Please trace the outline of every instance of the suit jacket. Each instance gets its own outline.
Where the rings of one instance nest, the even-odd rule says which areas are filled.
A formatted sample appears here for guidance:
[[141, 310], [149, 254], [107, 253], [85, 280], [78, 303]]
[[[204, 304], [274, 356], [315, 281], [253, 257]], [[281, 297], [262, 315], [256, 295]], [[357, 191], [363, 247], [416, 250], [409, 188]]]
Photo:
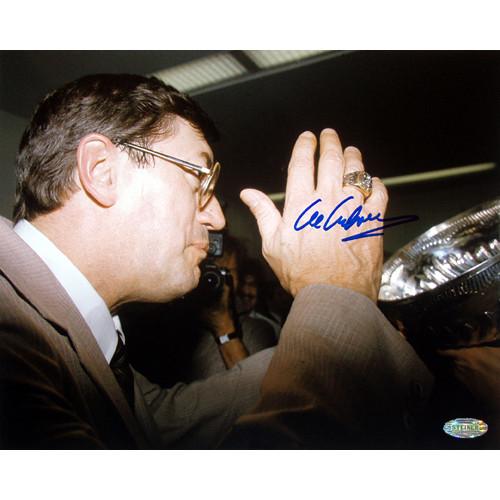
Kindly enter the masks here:
[[76, 448], [211, 447], [218, 443], [227, 448], [394, 446], [407, 446], [416, 429], [417, 418], [424, 408], [432, 386], [432, 378], [409, 344], [393, 328], [370, 300], [352, 291], [327, 285], [309, 286], [297, 295], [275, 351], [267, 350], [250, 357], [231, 370], [189, 385], [179, 384], [167, 392], [135, 372], [136, 398], [134, 412], [129, 406], [90, 330], [67, 294], [37, 255], [12, 231], [11, 223], [4, 219], [0, 223], [0, 442], [3, 448]]
[[256, 404], [261, 380], [272, 354], [269, 350], [246, 360], [233, 369], [206, 380], [187, 385], [178, 384], [168, 390], [160, 388], [135, 371], [135, 409], [131, 410], [94, 337], [73, 302], [42, 260], [12, 229], [11, 222], [0, 218], [0, 448], [149, 448], [154, 447], [211, 448], [219, 441], [236, 418]]
[[[220, 351], [213, 339], [213, 335], [208, 329], [201, 327], [197, 332], [197, 341], [193, 347], [188, 363], [188, 370], [186, 374], [186, 381], [201, 380], [226, 370]], [[276, 341], [273, 329], [270, 324], [260, 319], [246, 318], [241, 318], [240, 323], [243, 342], [249, 354], [252, 355], [275, 345]]]
[[428, 415], [428, 402], [433, 388], [433, 377], [402, 334], [395, 330], [372, 301], [356, 292], [328, 285], [314, 285], [301, 290], [297, 295], [281, 332], [280, 339], [262, 383], [260, 402], [251, 412], [241, 417], [222, 445], [229, 448], [364, 448], [414, 448], [419, 446], [419, 440]]

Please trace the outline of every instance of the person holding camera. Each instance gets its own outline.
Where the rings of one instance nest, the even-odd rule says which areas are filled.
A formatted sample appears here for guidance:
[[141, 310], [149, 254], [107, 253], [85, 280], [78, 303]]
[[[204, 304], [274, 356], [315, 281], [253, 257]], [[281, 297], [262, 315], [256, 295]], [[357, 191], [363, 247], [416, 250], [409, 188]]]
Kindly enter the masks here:
[[[237, 303], [236, 308], [239, 314], [240, 319], [252, 319], [262, 321], [271, 326], [276, 342], [279, 338], [279, 334], [281, 329], [281, 319], [277, 313], [273, 313], [269, 307], [273, 300], [277, 298], [276, 288], [283, 290], [277, 283], [269, 282], [266, 283], [263, 279], [263, 274], [260, 262], [256, 259], [248, 259], [244, 264], [240, 273], [240, 277], [237, 295]], [[283, 294], [287, 293], [283, 291]]]
[[199, 286], [191, 300], [191, 313], [199, 317], [194, 335], [196, 340], [191, 357], [188, 362], [190, 369], [189, 380], [202, 379], [230, 368], [250, 355], [275, 345], [276, 341], [273, 329], [264, 320], [238, 316], [236, 308], [236, 291], [239, 287], [241, 262], [244, 251], [239, 241], [229, 234], [213, 233], [215, 235], [209, 239], [217, 243], [212, 253], [212, 257], [201, 265], [202, 274]]
[[[76, 80], [49, 94], [39, 105], [21, 141], [17, 164], [16, 199], [13, 222], [0, 220], [0, 444], [7, 448], [112, 448], [191, 447], [261, 448], [286, 447], [405, 446], [415, 432], [415, 420], [427, 402], [433, 379], [408, 343], [393, 329], [376, 306], [382, 260], [382, 237], [358, 238], [346, 243], [341, 239], [358, 234], [359, 227], [344, 227], [328, 232], [318, 229], [319, 216], [300, 232], [293, 227], [298, 215], [318, 197], [331, 208], [350, 195], [364, 212], [384, 215], [388, 195], [378, 178], [367, 191], [345, 180], [350, 173], [365, 171], [359, 150], [352, 148], [343, 149], [336, 131], [327, 128], [320, 134], [317, 179], [315, 183], [316, 136], [308, 131], [298, 137], [290, 159], [283, 216], [263, 193], [245, 189], [240, 195], [256, 217], [262, 238], [263, 253], [284, 288], [295, 298], [274, 353], [267, 349], [245, 359], [229, 370], [200, 382], [164, 390], [134, 371], [128, 362], [124, 340], [117, 332], [111, 316], [124, 304], [131, 302], [168, 302], [187, 293], [199, 283], [201, 261], [206, 257], [209, 231], [222, 229], [225, 220], [213, 191], [220, 168], [209, 145], [215, 132], [209, 118], [191, 99], [154, 78], [130, 75], [93, 75]], [[349, 207], [342, 206], [337, 215], [349, 218]], [[369, 219], [363, 229], [375, 229], [379, 223]]]

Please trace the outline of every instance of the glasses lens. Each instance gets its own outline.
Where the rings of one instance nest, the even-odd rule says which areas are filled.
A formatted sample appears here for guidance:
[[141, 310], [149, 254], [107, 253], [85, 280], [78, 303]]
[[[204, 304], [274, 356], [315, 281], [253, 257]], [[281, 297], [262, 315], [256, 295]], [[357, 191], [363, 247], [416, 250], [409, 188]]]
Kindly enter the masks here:
[[212, 168], [211, 173], [206, 175], [202, 181], [200, 191], [200, 208], [202, 208], [209, 202], [213, 195], [220, 171], [220, 164], [217, 162]]

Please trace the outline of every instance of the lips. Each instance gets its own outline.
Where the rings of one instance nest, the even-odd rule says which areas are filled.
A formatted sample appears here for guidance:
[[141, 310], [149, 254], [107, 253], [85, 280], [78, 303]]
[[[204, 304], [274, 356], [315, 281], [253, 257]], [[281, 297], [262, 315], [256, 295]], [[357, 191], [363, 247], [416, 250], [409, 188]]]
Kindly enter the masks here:
[[208, 241], [204, 242], [202, 242], [194, 243], [193, 246], [198, 249], [205, 253], [209, 252], [208, 251], [209, 245]]
[[208, 254], [208, 247], [209, 249], [208, 241], [202, 241], [204, 242], [199, 242], [195, 243], [192, 245], [195, 249], [199, 250], [201, 254], [199, 262], [200, 262], [206, 258]]

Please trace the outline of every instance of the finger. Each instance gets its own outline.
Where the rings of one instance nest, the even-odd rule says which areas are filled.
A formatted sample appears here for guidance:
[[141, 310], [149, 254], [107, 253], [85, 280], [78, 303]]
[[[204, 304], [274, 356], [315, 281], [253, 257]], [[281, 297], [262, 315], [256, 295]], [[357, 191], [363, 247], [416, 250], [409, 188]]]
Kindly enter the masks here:
[[334, 129], [325, 129], [321, 132], [320, 139], [320, 155], [318, 167], [317, 191], [329, 195], [339, 191], [342, 187], [342, 180], [344, 169], [344, 159], [341, 142], [338, 135]]
[[[352, 146], [348, 146], [344, 151], [344, 159], [345, 163], [344, 172], [344, 176], [350, 173], [358, 171], [364, 171], [364, 167], [360, 150]], [[357, 203], [362, 204], [364, 199], [363, 195], [361, 191], [355, 187], [347, 184], [343, 186], [343, 192], [347, 195], [352, 195]]]
[[372, 180], [372, 192], [370, 196], [366, 199], [363, 212], [370, 213], [373, 215], [380, 213], [382, 217], [385, 215], [389, 197], [388, 198], [388, 193], [386, 188], [382, 181], [379, 178], [375, 177]]
[[249, 208], [256, 219], [263, 242], [263, 247], [267, 244], [275, 233], [281, 221], [281, 217], [280, 213], [276, 208], [274, 204], [266, 194], [254, 189], [245, 189], [240, 194], [241, 199]]
[[363, 163], [361, 151], [357, 148], [353, 146], [348, 146], [344, 151], [344, 160], [345, 164], [344, 171], [344, 175], [351, 172], [358, 171], [365, 171]]
[[302, 200], [304, 196], [309, 196], [314, 190], [314, 157], [316, 146], [316, 137], [312, 132], [306, 131], [301, 134], [295, 143], [292, 153], [288, 169], [288, 175], [286, 189], [285, 206], [285, 210], [288, 205], [294, 204], [297, 199]]

